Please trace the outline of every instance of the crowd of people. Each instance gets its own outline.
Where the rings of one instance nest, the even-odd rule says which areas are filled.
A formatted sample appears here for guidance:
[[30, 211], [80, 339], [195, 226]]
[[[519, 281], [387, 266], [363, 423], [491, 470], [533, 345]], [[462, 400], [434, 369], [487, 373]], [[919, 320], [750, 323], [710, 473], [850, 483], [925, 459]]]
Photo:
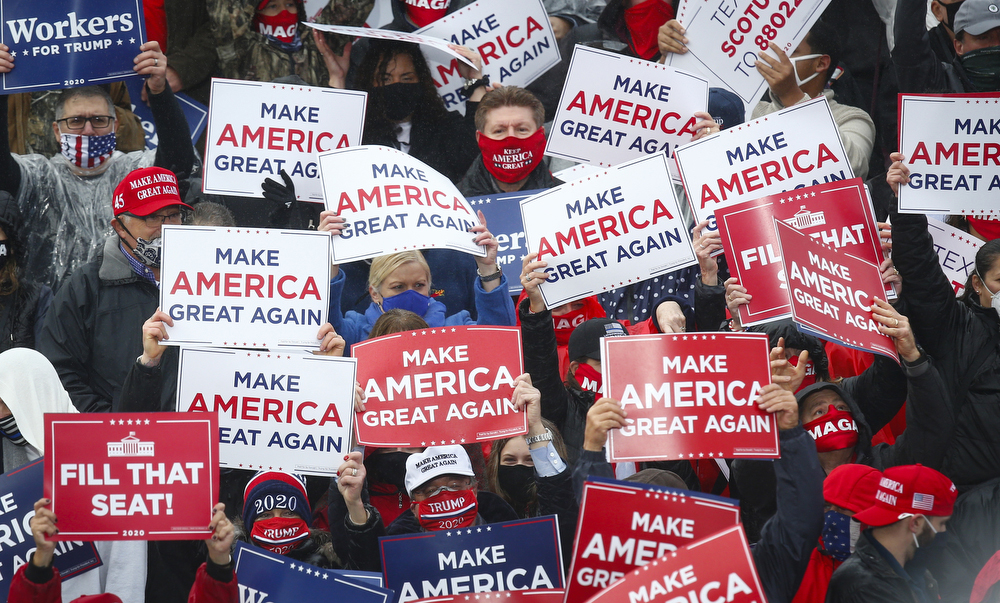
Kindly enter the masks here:
[[[982, 242], [961, 299], [941, 269], [926, 215], [897, 212], [896, 196], [910, 180], [906, 159], [897, 148], [896, 93], [1000, 93], [1000, 2], [989, 0], [834, 0], [797, 47], [786, 52], [772, 43], [755, 64], [769, 91], [749, 112], [752, 120], [823, 95], [831, 109], [854, 174], [868, 181], [886, 255], [881, 274], [899, 294], [894, 302], [871, 300], [871, 319], [895, 346], [900, 362], [819, 340], [784, 320], [744, 328], [738, 310], [755, 295], [729, 274], [719, 232], [688, 218], [698, 265], [548, 309], [540, 292], [548, 264], [529, 253], [520, 266], [497, 263], [498, 243], [481, 212], [469, 236], [487, 252], [480, 258], [446, 249], [395, 253], [330, 267], [329, 321], [316, 332], [317, 354], [344, 356], [366, 339], [418, 328], [476, 324], [520, 327], [525, 373], [516, 377], [511, 401], [527, 418], [528, 434], [481, 444], [401, 448], [356, 447], [345, 455], [333, 479], [275, 471], [220, 470], [220, 496], [206, 541], [98, 542], [106, 568], [61, 582], [52, 565], [58, 523], [47, 499], [38, 500], [30, 527], [37, 548], [11, 581], [9, 599], [18, 603], [103, 594], [125, 603], [236, 602], [238, 594], [230, 551], [236, 539], [321, 568], [381, 571], [379, 538], [555, 514], [567, 568], [572, 555], [583, 484], [590, 477], [614, 478], [735, 498], [768, 602], [1000, 602], [1000, 237], [1000, 222], [984, 216], [946, 218]], [[133, 64], [144, 83], [141, 99], [130, 99], [120, 84], [11, 95], [0, 101], [0, 429], [5, 473], [44, 456], [43, 420], [46, 412], [161, 412], [175, 409], [179, 348], [164, 344], [173, 319], [158, 308], [163, 225], [266, 226], [340, 233], [345, 218], [297, 199], [288, 174], [265, 180], [257, 200], [202, 194], [201, 143], [195, 146], [175, 92], [208, 102], [210, 77], [286, 82], [367, 91], [363, 144], [391, 146], [427, 164], [472, 197], [561, 186], [545, 150], [547, 120], [553, 116], [575, 44], [585, 44], [641, 60], [665, 62], [671, 53], [688, 53], [688, 33], [675, 16], [677, 0], [544, 0], [563, 60], [525, 88], [490, 83], [477, 50], [461, 45], [464, 115], [445, 109], [422, 51], [414, 44], [376, 39], [353, 40], [307, 28], [305, 21], [360, 27], [373, 13], [375, 0], [332, 0], [310, 15], [303, 0], [145, 0], [147, 38]], [[601, 338], [645, 334], [745, 330], [769, 335], [771, 378], [755, 402], [779, 430], [780, 460], [673, 460], [610, 464], [604, 454], [610, 431], [630, 425], [620, 402], [603, 394]], [[469, 0], [388, 0], [384, 28], [412, 32], [471, 4]], [[744, 121], [743, 103], [729, 90], [713, 87], [706, 112], [697, 113], [693, 141]], [[155, 151], [145, 150], [130, 105], [148, 103], [159, 140]], [[0, 43], [0, 74], [19, 68], [8, 47]], [[355, 410], [365, 410], [364, 392], [355, 384]], [[512, 299], [508, 282], [516, 278], [524, 292]]]

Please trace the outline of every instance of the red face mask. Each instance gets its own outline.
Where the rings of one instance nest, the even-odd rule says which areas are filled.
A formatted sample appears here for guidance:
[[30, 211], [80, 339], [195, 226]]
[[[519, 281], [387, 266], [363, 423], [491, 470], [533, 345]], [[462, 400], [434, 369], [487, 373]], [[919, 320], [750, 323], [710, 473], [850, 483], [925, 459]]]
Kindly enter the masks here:
[[643, 59], [649, 60], [657, 56], [659, 52], [657, 41], [659, 27], [674, 17], [673, 7], [662, 0], [647, 0], [640, 4], [626, 9], [624, 15], [626, 26], [631, 36], [636, 54]]
[[577, 381], [584, 390], [595, 392], [597, 394], [603, 394], [603, 389], [602, 374], [590, 365], [585, 363], [580, 363], [574, 375]]
[[[795, 391], [798, 391], [815, 383], [816, 381], [816, 376], [815, 367], [811, 360], [808, 360], [806, 366], [806, 372], [800, 387]], [[798, 362], [798, 356], [793, 356], [788, 360], [792, 367], [797, 366]]]
[[281, 42], [291, 44], [295, 40], [298, 22], [298, 15], [292, 13], [287, 10], [284, 10], [273, 16], [268, 16], [258, 13], [254, 20], [257, 32], [276, 39]]
[[541, 162], [545, 145], [545, 137], [543, 129], [539, 128], [536, 132], [527, 138], [521, 139], [510, 135], [500, 140], [495, 140], [483, 135], [479, 136], [478, 144], [482, 152], [483, 161], [487, 169], [498, 181], [509, 184], [521, 181]]
[[425, 531], [435, 531], [464, 528], [473, 525], [478, 511], [477, 499], [474, 491], [470, 489], [454, 491], [444, 489], [418, 503], [414, 503], [417, 508], [418, 521]]
[[309, 537], [310, 531], [305, 521], [299, 517], [273, 517], [255, 521], [250, 535], [253, 542], [257, 545], [279, 555], [283, 555], [298, 547]]
[[426, 26], [446, 15], [451, 0], [403, 0], [406, 13], [409, 19], [419, 28]]
[[820, 417], [803, 425], [803, 428], [811, 434], [815, 441], [818, 452], [829, 452], [854, 447], [858, 441], [858, 430], [851, 412], [838, 410], [831, 404], [827, 413]]
[[587, 309], [584, 307], [577, 310], [572, 310], [564, 314], [557, 316], [553, 316], [553, 322], [558, 346], [568, 346], [569, 338], [575, 328], [587, 320]]

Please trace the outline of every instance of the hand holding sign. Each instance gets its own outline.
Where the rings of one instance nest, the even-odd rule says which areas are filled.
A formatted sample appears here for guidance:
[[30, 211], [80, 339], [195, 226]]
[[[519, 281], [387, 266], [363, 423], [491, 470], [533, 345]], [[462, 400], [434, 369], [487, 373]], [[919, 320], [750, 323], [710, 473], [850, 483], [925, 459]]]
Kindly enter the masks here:
[[874, 298], [874, 302], [871, 308], [873, 314], [872, 318], [879, 324], [878, 328], [880, 332], [892, 338], [899, 356], [908, 362], [912, 363], [919, 359], [921, 354], [918, 348], [907, 317], [900, 313], [887, 302], [878, 298]]
[[587, 451], [601, 452], [604, 448], [608, 438], [608, 432], [612, 429], [618, 429], [628, 426], [627, 418], [628, 414], [621, 406], [620, 402], [611, 398], [599, 398], [587, 413], [587, 418], [584, 438], [583, 449]]
[[233, 525], [228, 519], [225, 513], [225, 504], [219, 502], [213, 509], [213, 515], [209, 528], [213, 534], [205, 541], [209, 557], [214, 564], [225, 566], [231, 562], [230, 550], [235, 538], [235, 530]]
[[48, 537], [58, 534], [59, 530], [55, 524], [57, 520], [53, 512], [46, 507], [51, 504], [51, 500], [43, 497], [34, 503], [35, 514], [30, 521], [31, 530], [36, 547], [32, 562], [34, 566], [42, 568], [51, 566], [56, 546], [56, 542], [49, 540]]
[[798, 403], [793, 393], [786, 390], [780, 385], [772, 383], [763, 387], [760, 396], [757, 401], [758, 406], [761, 410], [774, 415], [779, 431], [786, 431], [799, 425]]
[[8, 73], [14, 68], [14, 57], [9, 51], [9, 47], [3, 44], [0, 44], [0, 73]]
[[159, 94], [163, 92], [167, 82], [166, 78], [167, 56], [160, 51], [159, 41], [149, 41], [140, 46], [140, 54], [133, 59], [135, 72], [142, 76], [146, 76], [146, 87], [154, 94]]

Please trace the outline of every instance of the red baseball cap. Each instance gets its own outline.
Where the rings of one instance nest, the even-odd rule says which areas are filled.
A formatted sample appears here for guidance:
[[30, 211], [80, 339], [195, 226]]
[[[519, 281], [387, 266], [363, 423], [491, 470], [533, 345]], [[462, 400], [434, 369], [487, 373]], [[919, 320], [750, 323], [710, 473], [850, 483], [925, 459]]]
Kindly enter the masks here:
[[867, 525], [877, 527], [885, 526], [914, 515], [937, 516], [948, 516], [952, 514], [958, 491], [952, 481], [938, 471], [918, 464], [894, 467], [885, 471], [876, 491], [874, 505], [855, 515], [853, 519]]
[[115, 189], [113, 199], [113, 210], [115, 216], [126, 213], [141, 217], [148, 216], [165, 207], [177, 205], [192, 209], [180, 199], [177, 178], [173, 172], [160, 167], [148, 167], [132, 171], [121, 181]]
[[881, 472], [869, 466], [853, 463], [838, 466], [824, 479], [824, 500], [828, 503], [847, 509], [853, 512], [858, 513], [872, 506], [876, 500], [876, 491], [883, 476]]

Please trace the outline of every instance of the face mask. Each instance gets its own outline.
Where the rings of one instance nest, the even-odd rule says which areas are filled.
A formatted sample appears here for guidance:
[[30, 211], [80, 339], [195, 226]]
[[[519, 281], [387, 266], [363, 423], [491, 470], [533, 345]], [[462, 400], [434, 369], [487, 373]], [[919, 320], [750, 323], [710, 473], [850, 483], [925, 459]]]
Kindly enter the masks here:
[[582, 389], [594, 392], [597, 394], [603, 394], [602, 374], [590, 365], [585, 363], [580, 363], [574, 375]]
[[116, 134], [114, 132], [104, 135], [83, 135], [68, 133], [61, 133], [61, 153], [69, 162], [81, 169], [90, 169], [100, 166], [113, 154], [116, 144]]
[[514, 509], [520, 514], [535, 497], [535, 476], [534, 467], [518, 464], [516, 465], [502, 465], [498, 466], [497, 480], [500, 487], [508, 496]]
[[625, 23], [631, 37], [636, 54], [643, 59], [650, 60], [659, 54], [657, 40], [659, 28], [675, 16], [671, 5], [661, 0], [647, 0], [640, 4], [626, 9], [624, 15]]
[[571, 335], [575, 328], [581, 324], [587, 319], [586, 312], [586, 308], [581, 308], [577, 310], [572, 310], [564, 314], [557, 316], [553, 316], [554, 328], [558, 346], [567, 346]]
[[132, 250], [138, 260], [144, 264], [152, 268], [157, 268], [160, 266], [162, 254], [162, 237], [158, 237], [150, 241], [136, 237], [129, 231], [122, 220], [118, 218], [119, 222], [125, 230], [136, 242], [135, 246]]
[[843, 561], [847, 559], [853, 550], [856, 540], [852, 533], [852, 522], [849, 517], [841, 513], [831, 510], [824, 513], [824, 525], [822, 535], [822, 550], [836, 560]]
[[292, 44], [297, 36], [298, 15], [292, 13], [287, 10], [283, 10], [276, 15], [269, 16], [258, 13], [255, 18], [257, 32], [266, 36], [287, 44]]
[[18, 446], [23, 446], [27, 445], [27, 441], [22, 436], [18, 427], [14, 416], [11, 415], [0, 420], [0, 433], [7, 438], [13, 443]]
[[0, 269], [6, 266], [10, 260], [11, 254], [11, 249], [9, 246], [7, 241], [0, 241]]
[[816, 442], [817, 452], [829, 452], [854, 447], [858, 441], [858, 434], [857, 427], [850, 412], [838, 410], [831, 404], [827, 413], [813, 421], [803, 424], [803, 428], [810, 433]]
[[824, 55], [821, 54], [812, 54], [808, 55], [804, 55], [796, 57], [790, 57], [789, 59], [793, 66], [793, 73], [795, 76], [796, 82], [799, 87], [819, 76], [821, 72], [816, 72], [805, 79], [800, 79], [797, 66], [799, 61], [815, 59]]
[[408, 290], [394, 296], [382, 299], [381, 308], [383, 312], [393, 309], [398, 309], [410, 311], [422, 317], [426, 314], [432, 299], [412, 289]]
[[958, 11], [964, 2], [964, 0], [960, 0], [960, 1], [949, 4], [943, 5], [946, 11], [947, 15], [947, 19], [945, 23], [952, 30], [955, 19], [955, 17]]
[[521, 139], [510, 135], [500, 140], [495, 140], [483, 135], [479, 136], [478, 144], [481, 150], [484, 164], [487, 169], [498, 181], [509, 184], [521, 181], [527, 177], [541, 162], [545, 145], [544, 129], [539, 128], [536, 132], [527, 138]]
[[1000, 47], [990, 47], [972, 51], [962, 55], [960, 59], [967, 76], [979, 92], [991, 92], [1000, 91]]
[[250, 535], [253, 542], [257, 545], [279, 555], [284, 555], [298, 547], [309, 537], [310, 531], [305, 521], [299, 517], [274, 517], [255, 521]]
[[395, 122], [399, 122], [409, 117], [415, 112], [421, 97], [421, 83], [395, 83], [376, 87], [371, 90], [370, 95], [380, 100], [387, 118]]
[[976, 268], [975, 273], [979, 278], [984, 288], [991, 296], [991, 304], [992, 308], [1000, 314], [1000, 289], [997, 293], [993, 293], [986, 284], [985, 286], [985, 281], [978, 271]]
[[418, 520], [422, 528], [427, 531], [447, 530], [468, 527], [474, 524], [478, 512], [475, 492], [470, 489], [455, 491], [443, 488], [420, 503], [414, 503], [417, 510]]
[[404, 8], [409, 19], [417, 28], [421, 28], [439, 19], [447, 14], [447, 10], [451, 0], [404, 0]]
[[410, 453], [401, 452], [373, 453], [365, 462], [369, 478], [372, 483], [381, 483], [390, 484], [405, 492], [406, 459], [410, 456]]
[[[944, 543], [944, 534], [940, 535], [926, 516], [923, 516], [926, 524], [930, 529], [934, 535], [930, 542], [922, 548], [926, 549], [930, 549], [932, 544], [938, 545], [933, 548], [936, 548]], [[918, 549], [922, 549], [916, 533], [911, 533], [916, 547]]]

